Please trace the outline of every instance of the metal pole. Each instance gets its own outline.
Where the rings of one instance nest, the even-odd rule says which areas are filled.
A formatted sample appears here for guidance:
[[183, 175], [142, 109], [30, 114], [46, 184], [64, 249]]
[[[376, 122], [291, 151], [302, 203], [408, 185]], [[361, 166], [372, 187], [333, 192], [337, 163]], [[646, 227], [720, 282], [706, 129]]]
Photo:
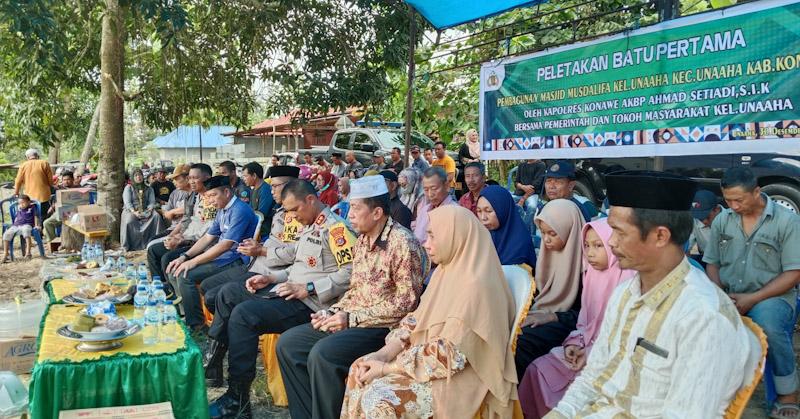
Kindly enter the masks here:
[[199, 135], [199, 159], [202, 164], [203, 161], [203, 153], [202, 134], [202, 126], [200, 125], [198, 125]]
[[411, 131], [413, 107], [413, 94], [415, 71], [415, 62], [414, 58], [415, 54], [416, 38], [416, 14], [413, 6], [408, 5], [410, 18], [409, 30], [408, 74], [405, 121], [405, 142], [404, 159], [406, 168], [410, 166], [409, 158], [411, 145]]
[[[659, 12], [659, 17], [662, 22], [665, 21], [671, 20], [678, 17], [680, 13], [680, 4], [678, 0], [661, 0], [658, 2]], [[653, 170], [658, 171], [664, 171], [664, 157], [654, 157], [654, 163]]]

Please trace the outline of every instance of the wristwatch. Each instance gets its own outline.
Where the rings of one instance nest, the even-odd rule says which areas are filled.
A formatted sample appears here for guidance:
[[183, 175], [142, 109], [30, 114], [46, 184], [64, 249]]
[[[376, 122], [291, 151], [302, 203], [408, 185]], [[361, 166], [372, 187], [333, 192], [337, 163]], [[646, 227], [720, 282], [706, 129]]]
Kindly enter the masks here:
[[191, 255], [190, 257], [187, 252], [184, 252], [180, 254], [180, 257], [184, 257], [187, 261], [188, 260], [192, 259]]
[[308, 282], [306, 285], [306, 289], [309, 295], [316, 295], [315, 288], [313, 282]]

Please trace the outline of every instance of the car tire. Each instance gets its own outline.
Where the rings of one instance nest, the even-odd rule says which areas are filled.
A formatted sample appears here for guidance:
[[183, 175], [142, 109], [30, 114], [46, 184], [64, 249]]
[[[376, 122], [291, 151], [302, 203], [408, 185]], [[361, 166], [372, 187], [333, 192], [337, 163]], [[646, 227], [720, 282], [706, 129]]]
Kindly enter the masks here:
[[800, 215], [800, 188], [795, 185], [784, 183], [777, 183], [771, 184], [762, 187], [762, 191], [772, 198], [777, 203], [789, 209], [795, 213]]
[[593, 192], [591, 188], [585, 179], [578, 179], [575, 185], [574, 192], [577, 194], [582, 196], [586, 198], [591, 202], [596, 204], [596, 199]]

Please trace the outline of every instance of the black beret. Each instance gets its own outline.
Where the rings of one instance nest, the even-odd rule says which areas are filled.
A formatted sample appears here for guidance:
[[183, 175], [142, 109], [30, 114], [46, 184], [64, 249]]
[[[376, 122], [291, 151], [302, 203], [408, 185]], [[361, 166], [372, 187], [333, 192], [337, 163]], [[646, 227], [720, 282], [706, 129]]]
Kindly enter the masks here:
[[398, 177], [396, 173], [390, 170], [382, 170], [379, 174], [385, 178], [386, 180], [390, 180], [396, 182], [398, 182]]
[[298, 178], [300, 173], [300, 168], [295, 166], [281, 165], [270, 167], [268, 171], [268, 177], [287, 177]]
[[618, 171], [606, 175], [607, 197], [611, 206], [676, 211], [689, 211], [692, 207], [694, 195], [697, 188], [696, 182], [686, 177], [670, 173], [653, 171]]
[[230, 187], [230, 177], [228, 176], [217, 175], [212, 177], [208, 179], [204, 182], [204, 186], [206, 190], [211, 190], [219, 187], [226, 186]]

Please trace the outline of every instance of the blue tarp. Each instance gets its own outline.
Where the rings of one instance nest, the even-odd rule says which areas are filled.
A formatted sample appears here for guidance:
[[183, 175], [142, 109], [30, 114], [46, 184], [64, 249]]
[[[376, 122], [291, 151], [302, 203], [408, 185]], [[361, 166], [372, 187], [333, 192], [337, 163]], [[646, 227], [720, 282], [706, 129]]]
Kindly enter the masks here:
[[[171, 132], [153, 139], [153, 143], [156, 148], [200, 148], [200, 130], [198, 125], [192, 125], [190, 126], [180, 126]], [[235, 127], [229, 126], [209, 126], [211, 127], [202, 129], [202, 148], [215, 148], [219, 146], [230, 144], [233, 140], [229, 137], [223, 137], [223, 133], [235, 132]]]
[[528, 6], [546, 2], [546, 0], [435, 0], [405, 0], [410, 4], [432, 24], [438, 29], [444, 29], [498, 14], [519, 7]]

